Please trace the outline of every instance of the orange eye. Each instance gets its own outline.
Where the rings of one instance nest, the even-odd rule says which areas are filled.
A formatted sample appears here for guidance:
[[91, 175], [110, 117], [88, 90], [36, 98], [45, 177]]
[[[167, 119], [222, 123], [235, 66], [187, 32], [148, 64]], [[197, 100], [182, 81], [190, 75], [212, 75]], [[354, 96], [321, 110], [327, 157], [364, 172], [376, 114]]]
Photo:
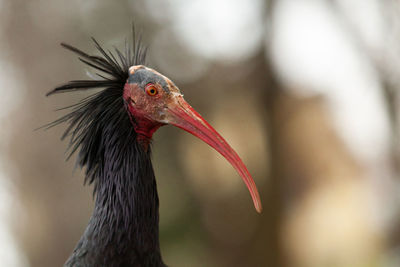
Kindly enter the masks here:
[[158, 92], [157, 88], [152, 84], [148, 84], [145, 88], [146, 93], [150, 96], [155, 96]]

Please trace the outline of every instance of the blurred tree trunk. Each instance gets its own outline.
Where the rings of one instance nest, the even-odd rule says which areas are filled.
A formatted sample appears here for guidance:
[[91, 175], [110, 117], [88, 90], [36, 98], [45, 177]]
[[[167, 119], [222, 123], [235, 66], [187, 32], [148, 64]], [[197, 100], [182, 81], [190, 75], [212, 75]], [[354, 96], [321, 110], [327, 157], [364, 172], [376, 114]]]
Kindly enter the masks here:
[[[320, 97], [303, 98], [290, 94], [283, 82], [278, 79], [269, 57], [265, 57], [268, 46], [254, 58], [243, 64], [236, 64], [235, 69], [252, 67], [254, 71], [242, 80], [239, 90], [252, 86], [258, 88], [260, 112], [268, 130], [267, 149], [269, 153], [269, 178], [264, 187], [259, 187], [265, 211], [259, 217], [257, 228], [251, 239], [235, 249], [229, 249], [216, 245], [215, 256], [227, 266], [314, 267], [334, 266], [347, 267], [370, 266], [377, 261], [377, 256], [381, 249], [381, 238], [369, 223], [368, 212], [365, 206], [368, 187], [363, 175], [363, 169], [350, 153], [333, 128], [331, 119], [324, 105], [324, 99]], [[60, 67], [59, 48], [53, 44], [60, 39], [67, 40], [64, 33], [46, 31], [33, 23], [31, 14], [25, 2], [13, 1], [11, 5], [15, 16], [10, 16], [7, 26], [2, 26], [9, 32], [12, 58], [29, 89], [24, 97], [22, 112], [16, 113], [14, 119], [13, 139], [10, 145], [10, 157], [19, 168], [15, 175], [20, 192], [21, 202], [25, 209], [27, 221], [16, 225], [21, 244], [32, 266], [60, 266], [65, 260], [84, 229], [91, 212], [90, 188], [83, 188], [81, 177], [72, 177], [73, 159], [66, 165], [64, 159], [65, 145], [58, 140], [63, 128], [54, 129], [51, 135], [41, 132], [31, 133], [34, 128], [54, 119], [54, 113], [49, 114], [50, 105], [48, 100], [44, 106], [44, 93], [59, 82], [60, 77], [51, 77], [41, 65]], [[209, 87], [209, 94], [216, 88], [226, 88], [227, 84], [221, 81], [217, 71], [213, 82], [210, 77], [204, 77], [205, 81], [195, 81], [187, 86], [197, 88], [197, 96], [205, 95], [204, 88]], [[164, 153], [169, 159], [164, 164], [171, 165], [180, 152], [175, 143], [171, 141]], [[225, 212], [218, 211], [214, 220], [225, 222], [214, 227], [221, 230], [229, 221]], [[58, 73], [67, 73], [76, 68], [76, 61], [71, 60], [59, 69]], [[192, 230], [189, 226], [187, 231], [190, 244], [195, 244], [203, 233], [190, 235]], [[267, 1], [268, 17], [273, 14], [275, 1]], [[166, 179], [160, 183], [170, 184], [179, 181], [180, 177], [175, 180]], [[239, 197], [233, 201], [233, 207], [244, 201]], [[58, 98], [64, 99], [54, 106], [64, 106], [66, 98]], [[46, 41], [52, 42], [43, 53]], [[197, 214], [199, 208], [188, 207], [197, 211], [188, 214]], [[232, 219], [242, 215], [233, 213]], [[171, 175], [177, 174], [174, 167]], [[171, 194], [178, 192], [174, 187]], [[202, 103], [209, 104], [209, 98]], [[75, 77], [70, 72], [68, 78]], [[228, 91], [218, 90], [223, 94]]]
[[317, 97], [306, 99], [302, 99], [282, 92], [276, 95], [274, 104], [271, 111], [271, 129], [274, 133], [274, 147], [275, 171], [272, 179], [279, 179], [281, 187], [274, 189], [282, 191], [281, 199], [282, 203], [281, 220], [279, 232], [279, 238], [284, 257], [285, 266], [314, 266], [318, 267], [329, 266], [353, 267], [358, 266], [374, 266], [378, 261], [382, 247], [381, 238], [375, 231], [371, 223], [369, 211], [365, 205], [368, 201], [367, 193], [370, 185], [363, 175], [363, 171], [333, 129], [330, 118], [324, 107], [323, 99]]

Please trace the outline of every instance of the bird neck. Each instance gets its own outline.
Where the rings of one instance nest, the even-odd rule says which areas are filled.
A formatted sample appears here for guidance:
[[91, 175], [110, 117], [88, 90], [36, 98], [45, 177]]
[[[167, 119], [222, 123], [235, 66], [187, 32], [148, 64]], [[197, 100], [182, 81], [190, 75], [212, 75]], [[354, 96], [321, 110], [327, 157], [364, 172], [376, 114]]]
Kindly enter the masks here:
[[112, 155], [113, 160], [107, 160], [107, 154], [112, 152], [106, 151], [104, 164], [95, 185], [96, 198], [94, 211], [84, 235], [79, 243], [72, 256], [83, 253], [90, 266], [165, 266], [161, 260], [159, 241], [159, 212], [159, 203], [155, 178], [151, 162], [149, 147], [144, 147], [138, 141], [133, 144], [111, 150], [118, 151], [119, 155]]

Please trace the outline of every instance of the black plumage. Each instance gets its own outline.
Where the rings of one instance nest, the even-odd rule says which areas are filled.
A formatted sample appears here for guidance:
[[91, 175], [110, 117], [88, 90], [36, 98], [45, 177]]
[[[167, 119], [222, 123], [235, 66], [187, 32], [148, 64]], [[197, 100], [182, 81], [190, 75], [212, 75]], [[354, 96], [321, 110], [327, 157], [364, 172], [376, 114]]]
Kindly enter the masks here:
[[98, 71], [99, 80], [79, 80], [71, 81], [52, 90], [47, 95], [56, 93], [94, 88], [105, 88], [98, 92], [69, 107], [70, 112], [47, 126], [51, 127], [65, 122], [69, 125], [61, 139], [70, 138], [69, 150], [71, 155], [79, 149], [78, 162], [80, 167], [85, 167], [85, 183], [94, 184], [95, 204], [94, 212], [84, 233], [65, 266], [165, 266], [161, 258], [158, 235], [159, 207], [156, 183], [150, 157], [151, 149], [138, 143], [136, 133], [132, 125], [135, 121], [126, 110], [126, 104], [123, 98], [123, 88], [129, 75], [128, 70], [130, 66], [144, 64], [146, 52], [140, 41], [136, 41], [134, 35], [132, 47], [127, 45], [124, 53], [117, 49], [113, 53], [103, 49], [97, 41], [93, 39], [95, 46], [102, 56], [95, 56], [89, 55], [74, 47], [66, 44], [61, 45], [79, 55], [81, 61]]
[[151, 149], [150, 144], [153, 133], [161, 126], [170, 124], [180, 128], [201, 139], [215, 149], [230, 162], [242, 178], [248, 188], [257, 211], [261, 213], [262, 207], [257, 188], [248, 170], [238, 155], [218, 132], [195, 110], [184, 99], [179, 89], [171, 80], [155, 70], [144, 66], [146, 50], [134, 36], [132, 46], [126, 45], [124, 53], [117, 49], [113, 52], [104, 50], [94, 38], [94, 43], [101, 56], [89, 55], [74, 47], [66, 44], [61, 45], [77, 54], [82, 62], [98, 71], [96, 80], [77, 80], [69, 82], [54, 89], [48, 95], [63, 92], [101, 88], [98, 92], [67, 108], [70, 112], [47, 126], [51, 127], [63, 123], [69, 124], [61, 139], [70, 138], [69, 148], [70, 156], [78, 150], [78, 166], [85, 168], [85, 183], [94, 184], [95, 205], [94, 212], [84, 233], [65, 266], [131, 266], [152, 267], [165, 266], [161, 258], [158, 233], [159, 215], [159, 203], [156, 183], [150, 157]]

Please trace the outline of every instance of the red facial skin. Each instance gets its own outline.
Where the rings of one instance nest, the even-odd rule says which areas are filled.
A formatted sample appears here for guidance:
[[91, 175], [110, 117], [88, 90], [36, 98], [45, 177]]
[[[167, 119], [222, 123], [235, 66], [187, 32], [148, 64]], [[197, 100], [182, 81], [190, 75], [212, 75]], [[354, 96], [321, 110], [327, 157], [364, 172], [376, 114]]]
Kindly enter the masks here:
[[155, 111], [154, 108], [154, 102], [157, 98], [161, 97], [157, 95], [149, 97], [145, 95], [142, 97], [134, 98], [134, 96], [139, 94], [143, 94], [143, 89], [139, 88], [138, 84], [130, 84], [126, 83], [124, 89], [124, 93], [123, 98], [127, 101], [128, 105], [128, 109], [131, 114], [135, 119], [134, 128], [140, 140], [148, 143], [154, 133], [157, 129], [164, 124], [154, 120], [147, 117], [146, 114], [150, 114]]
[[[237, 154], [217, 131], [194, 110], [184, 99], [178, 88], [166, 77], [151, 69], [141, 66], [134, 66], [129, 70], [132, 75], [136, 69], [144, 68], [161, 76], [166, 82], [169, 90], [164, 90], [161, 85], [157, 83], [147, 84], [145, 88], [141, 88], [137, 83], [126, 83], [124, 87], [124, 92], [123, 97], [128, 106], [128, 110], [134, 118], [133, 124], [138, 135], [138, 139], [147, 147], [154, 132], [160, 127], [167, 124], [171, 124], [184, 130], [199, 138], [208, 144], [216, 150], [229, 161], [242, 178], [250, 193], [256, 210], [260, 213], [262, 210], [261, 202], [257, 188], [251, 176], [243, 162]], [[146, 88], [153, 85], [157, 92], [153, 95], [149, 94]]]

